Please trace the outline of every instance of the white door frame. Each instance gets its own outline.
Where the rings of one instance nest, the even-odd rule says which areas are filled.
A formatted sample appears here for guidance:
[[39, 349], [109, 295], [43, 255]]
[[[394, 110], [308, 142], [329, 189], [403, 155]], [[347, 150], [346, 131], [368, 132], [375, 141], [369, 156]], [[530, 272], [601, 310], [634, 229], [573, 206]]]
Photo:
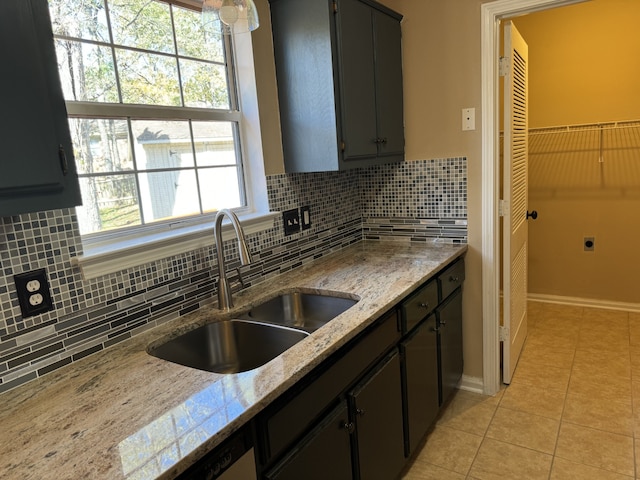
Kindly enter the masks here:
[[581, 2], [588, 0], [496, 0], [481, 5], [481, 51], [482, 121], [481, 125], [482, 145], [482, 266], [483, 330], [483, 392], [488, 395], [496, 394], [501, 386], [500, 369], [499, 312], [499, 284], [501, 264], [498, 206], [499, 198], [499, 154], [498, 150], [499, 126], [498, 98], [499, 92], [498, 60], [500, 43], [499, 38], [500, 30], [498, 22], [502, 19]]

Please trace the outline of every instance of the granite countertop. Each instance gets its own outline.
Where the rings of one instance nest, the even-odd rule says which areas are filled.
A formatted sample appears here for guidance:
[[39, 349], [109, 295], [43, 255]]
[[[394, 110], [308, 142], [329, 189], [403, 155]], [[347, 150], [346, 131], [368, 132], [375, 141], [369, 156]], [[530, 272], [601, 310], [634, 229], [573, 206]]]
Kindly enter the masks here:
[[[390, 242], [361, 242], [233, 295], [236, 308], [223, 314], [212, 305], [153, 329], [120, 344], [81, 360], [0, 396], [0, 476], [5, 479], [157, 479], [174, 478], [243, 425], [313, 368], [397, 303], [413, 289], [467, 250], [465, 245], [411, 244]], [[193, 326], [240, 315], [256, 304], [277, 294], [297, 289], [312, 292], [339, 292], [345, 296], [360, 298], [357, 304], [262, 367], [244, 373], [223, 375], [188, 368], [150, 356], [146, 350], [150, 344], [158, 344]]]

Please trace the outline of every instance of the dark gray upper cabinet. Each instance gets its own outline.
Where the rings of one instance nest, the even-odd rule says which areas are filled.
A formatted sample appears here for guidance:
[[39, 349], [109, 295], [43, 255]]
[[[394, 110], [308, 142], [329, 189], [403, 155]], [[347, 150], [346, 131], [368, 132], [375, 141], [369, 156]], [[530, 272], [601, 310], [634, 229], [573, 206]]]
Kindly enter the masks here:
[[1, 0], [0, 5], [0, 54], [3, 60], [3, 74], [0, 78], [0, 142], [2, 149], [0, 184], [0, 216], [7, 216], [30, 212], [75, 206], [81, 204], [81, 200], [64, 100], [58, 74], [53, 37], [46, 0]]
[[285, 163], [286, 172], [332, 171], [404, 160], [404, 138], [400, 15], [381, 5], [368, 0], [270, 0]]

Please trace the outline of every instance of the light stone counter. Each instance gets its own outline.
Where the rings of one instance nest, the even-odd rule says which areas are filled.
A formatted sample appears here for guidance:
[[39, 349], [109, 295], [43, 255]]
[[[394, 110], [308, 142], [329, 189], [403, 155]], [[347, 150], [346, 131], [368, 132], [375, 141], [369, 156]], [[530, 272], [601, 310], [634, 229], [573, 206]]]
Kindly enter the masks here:
[[[248, 421], [303, 376], [406, 296], [409, 292], [466, 251], [466, 246], [440, 245], [411, 245], [389, 242], [362, 242], [234, 295], [236, 309], [222, 316], [214, 307], [204, 308], [156, 328], [0, 396], [0, 477], [4, 479], [110, 479], [137, 479], [174, 478]], [[223, 375], [191, 369], [150, 356], [145, 350], [151, 344], [160, 343], [191, 326], [239, 315], [263, 300], [294, 289], [316, 292], [331, 291], [361, 298], [357, 304], [264, 366], [244, 373]]]

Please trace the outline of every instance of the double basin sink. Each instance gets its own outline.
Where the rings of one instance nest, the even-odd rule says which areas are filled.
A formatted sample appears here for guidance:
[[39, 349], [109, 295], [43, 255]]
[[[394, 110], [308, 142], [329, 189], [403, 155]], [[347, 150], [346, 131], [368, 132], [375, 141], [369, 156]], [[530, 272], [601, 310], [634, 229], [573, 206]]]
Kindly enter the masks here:
[[149, 354], [168, 361], [197, 369], [226, 374], [247, 371], [261, 366], [276, 357], [355, 304], [357, 300], [331, 295], [294, 292], [277, 296], [254, 307], [239, 319], [230, 319], [204, 325], [189, 331], [160, 345], [149, 349]]

